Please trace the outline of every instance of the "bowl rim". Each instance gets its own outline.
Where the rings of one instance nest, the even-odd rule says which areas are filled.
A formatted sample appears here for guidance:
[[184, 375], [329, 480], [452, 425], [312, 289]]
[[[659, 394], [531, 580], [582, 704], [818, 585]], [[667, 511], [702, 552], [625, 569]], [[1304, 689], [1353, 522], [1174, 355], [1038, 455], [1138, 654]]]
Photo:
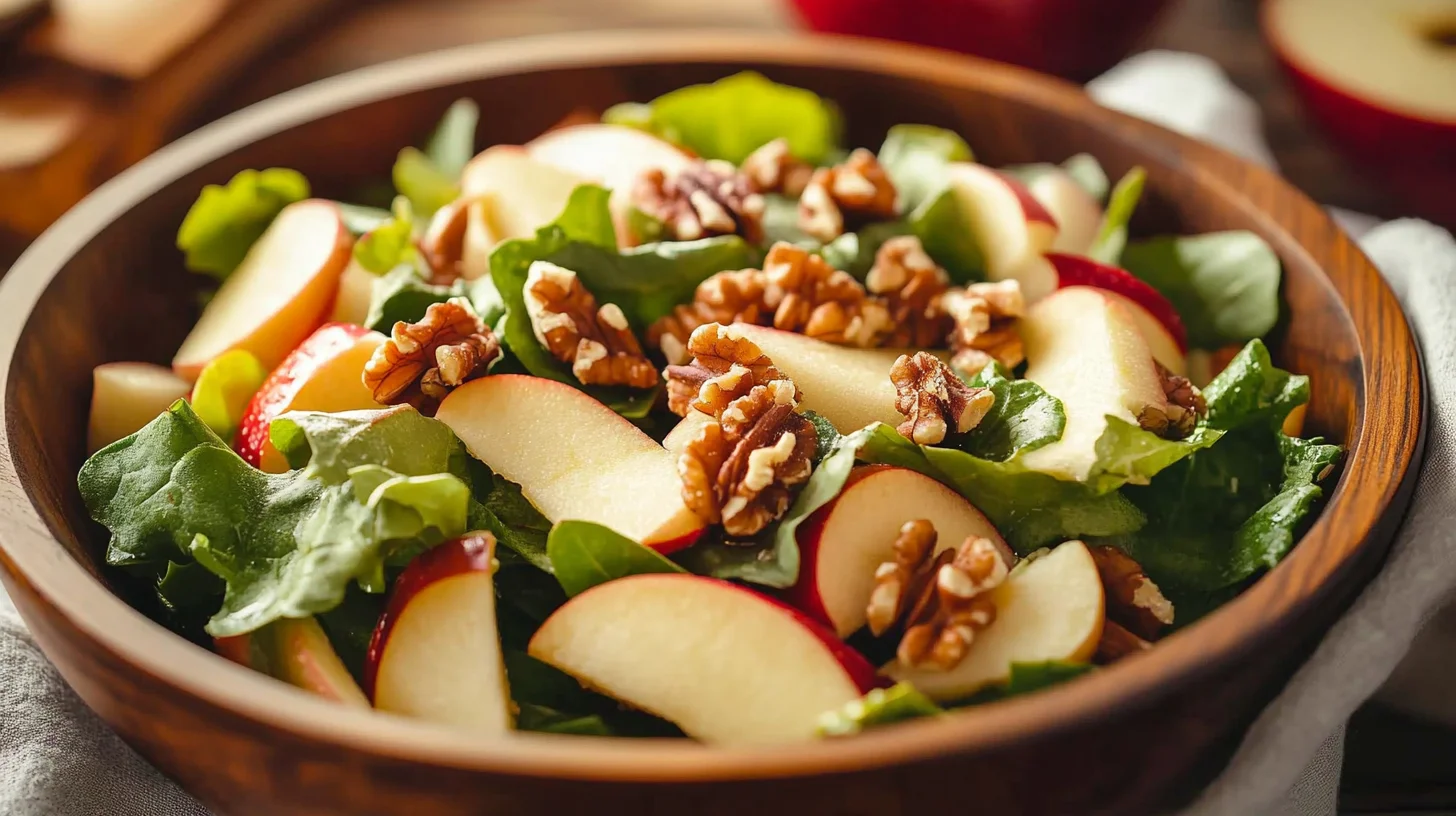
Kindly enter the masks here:
[[[984, 753], [1050, 737], [1152, 706], [1177, 689], [1266, 645], [1275, 632], [1308, 611], [1321, 590], [1382, 538], [1381, 515], [1407, 497], [1424, 435], [1422, 400], [1408, 397], [1424, 390], [1416, 346], [1407, 324], [1375, 326], [1374, 310], [1403, 316], [1393, 294], [1372, 265], [1319, 206], [1268, 171], [1155, 125], [1091, 104], [1077, 86], [1017, 68], [931, 49], [851, 37], [753, 32], [629, 30], [560, 34], [465, 46], [375, 65], [304, 86], [243, 109], [174, 142], [103, 185], [51, 226], [16, 262], [0, 287], [0, 411], [0, 566], [91, 641], [133, 670], [239, 718], [322, 744], [337, 744], [383, 758], [529, 777], [627, 782], [710, 782], [858, 771], [955, 754]], [[765, 747], [709, 747], [679, 740], [598, 740], [523, 733], [493, 740], [429, 723], [340, 707], [247, 669], [180, 638], [113, 595], [60, 545], [22, 483], [10, 444], [16, 433], [10, 375], [19, 338], [40, 295], [72, 256], [124, 211], [199, 167], [261, 138], [358, 105], [442, 85], [539, 70], [637, 64], [736, 62], [867, 71], [948, 85], [974, 86], [1042, 108], [1072, 110], [1088, 125], [1124, 141], [1135, 135], [1140, 150], [1182, 167], [1205, 189], [1217, 189], [1267, 234], [1281, 256], [1304, 255], [1339, 296], [1358, 337], [1364, 380], [1356, 384], [1356, 416], [1342, 475], [1319, 517], [1285, 561], [1235, 600], [1142, 655], [1040, 694], [985, 705], [936, 721], [914, 721], [847, 740]], [[1316, 262], [1283, 223], [1332, 241], [1335, 269]], [[1408, 432], [1375, 455], [1366, 452], [1367, 429], [1400, 418]], [[1259, 201], [1237, 191], [1217, 170], [1237, 167], [1261, 183]], [[1356, 484], [1365, 499], [1349, 502]], [[1356, 313], [1373, 313], [1364, 324]]]

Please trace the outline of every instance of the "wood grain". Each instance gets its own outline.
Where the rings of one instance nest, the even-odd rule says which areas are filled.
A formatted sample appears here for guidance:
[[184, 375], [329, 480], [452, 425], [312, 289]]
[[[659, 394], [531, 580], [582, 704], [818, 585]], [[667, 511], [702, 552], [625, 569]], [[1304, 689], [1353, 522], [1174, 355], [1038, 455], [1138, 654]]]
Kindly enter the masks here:
[[[1409, 495], [1422, 442], [1423, 391], [1415, 346], [1396, 301], [1369, 263], [1315, 205], [1271, 174], [1219, 152], [1093, 105], [1072, 87], [1000, 66], [887, 44], [752, 35], [635, 32], [516, 42], [428, 56], [351, 75], [266, 104], [165, 150], [74, 211], [37, 243], [0, 288], [0, 365], [5, 423], [0, 452], [0, 570], [38, 640], [81, 696], [146, 756], [223, 813], [541, 813], [636, 810], [646, 813], [959, 813], [972, 790], [980, 814], [1144, 813], [1185, 801], [1221, 767], [1242, 730], [1378, 566]], [[284, 164], [302, 169], [326, 196], [386, 172], [399, 145], [420, 139], [452, 99], [469, 94], [495, 115], [484, 117], [485, 142], [520, 142], [575, 108], [641, 98], [745, 68], [824, 93], [841, 103], [855, 143], [876, 144], [889, 124], [916, 120], [956, 128], [993, 164], [1045, 160], [1091, 151], [1116, 175], [1139, 163], [1148, 170], [1147, 194], [1133, 227], [1139, 233], [1247, 228], [1264, 235], [1283, 259], [1289, 313], [1270, 340], [1280, 362], [1314, 379], [1309, 429], [1347, 444], [1351, 451], [1329, 505], [1291, 556], [1238, 600], [1144, 654], [1052, 691], [847, 740], [804, 746], [720, 750], [664, 741], [602, 741], [525, 734], [491, 742], [422, 723], [338, 709], [194, 647], [152, 623], [108, 591], [98, 564], [105, 537], [85, 520], [76, 491], [91, 366], [115, 359], [165, 359], [194, 316], [192, 292], [170, 242], [175, 226], [201, 183], [222, 181], [243, 167]]]

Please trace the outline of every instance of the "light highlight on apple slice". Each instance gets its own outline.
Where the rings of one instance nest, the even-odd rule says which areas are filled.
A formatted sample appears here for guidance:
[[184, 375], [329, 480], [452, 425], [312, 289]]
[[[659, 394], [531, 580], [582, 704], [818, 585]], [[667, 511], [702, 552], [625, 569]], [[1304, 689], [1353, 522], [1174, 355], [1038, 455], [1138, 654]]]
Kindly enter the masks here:
[[948, 183], [967, 226], [981, 250], [990, 280], [1016, 279], [1020, 282], [1024, 297], [1031, 303], [1051, 293], [1056, 287], [1056, 273], [1042, 255], [1053, 248], [1059, 229], [1056, 220], [1021, 181], [980, 164], [956, 161], [948, 165]]

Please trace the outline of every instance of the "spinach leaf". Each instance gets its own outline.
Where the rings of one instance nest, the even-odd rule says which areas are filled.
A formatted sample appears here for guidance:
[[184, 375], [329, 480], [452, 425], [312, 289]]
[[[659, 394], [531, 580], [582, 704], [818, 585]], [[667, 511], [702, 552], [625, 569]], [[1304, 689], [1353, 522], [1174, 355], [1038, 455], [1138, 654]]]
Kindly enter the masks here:
[[919, 237], [926, 252], [940, 265], [945, 268], [952, 282], [958, 285], [985, 279], [985, 259], [952, 189], [946, 189], [926, 200], [906, 217], [911, 233]]
[[385, 595], [365, 592], [356, 585], [348, 587], [341, 604], [318, 615], [317, 619], [336, 652], [357, 682], [363, 686], [368, 649], [375, 629], [384, 611]]
[[692, 301], [698, 284], [716, 272], [741, 269], [757, 265], [758, 251], [735, 235], [694, 240], [643, 244], [620, 252], [591, 243], [569, 242], [546, 259], [576, 272], [585, 287], [595, 295], [599, 303], [613, 303], [620, 307], [630, 322], [639, 330], [671, 312], [674, 306]]
[[838, 146], [841, 127], [840, 115], [832, 103], [807, 90], [774, 83], [754, 71], [738, 73], [710, 84], [687, 86], [665, 94], [646, 104], [629, 103], [611, 107], [602, 115], [605, 122], [640, 128], [688, 148], [703, 158], [741, 163], [753, 150], [776, 138], [786, 138], [791, 154], [815, 165], [828, 159]]
[[238, 173], [225, 185], [206, 185], [184, 218], [176, 239], [177, 247], [185, 253], [185, 264], [188, 269], [224, 280], [240, 265], [252, 246], [263, 234], [276, 216], [288, 205], [309, 198], [310, 188], [307, 179], [297, 171], [284, 168], [272, 168], [263, 170], [245, 170]]
[[925, 717], [939, 716], [944, 713], [943, 709], [910, 684], [901, 682], [888, 689], [873, 689], [861, 698], [820, 716], [817, 727], [818, 735], [822, 737], [836, 737], [853, 735], [874, 727]]
[[1187, 328], [1189, 344], [1195, 348], [1212, 349], [1266, 335], [1279, 319], [1279, 287], [1281, 271], [1278, 258], [1263, 239], [1248, 231], [1229, 231], [1189, 237], [1163, 236], [1129, 244], [1121, 257], [1122, 266], [1160, 291], [1175, 307]]
[[996, 398], [990, 411], [974, 429], [951, 440], [955, 448], [987, 460], [1004, 462], [1021, 453], [1042, 447], [1061, 438], [1066, 422], [1065, 412], [1060, 400], [1050, 395], [1039, 385], [1029, 380], [1011, 378], [1010, 374], [996, 362], [990, 362], [969, 384], [974, 387], [988, 387]]
[[870, 224], [855, 232], [845, 233], [818, 248], [817, 252], [834, 268], [846, 271], [862, 282], [872, 267], [877, 253], [883, 243], [896, 236], [910, 234], [910, 227], [906, 222], [897, 220]]
[[462, 98], [457, 100], [448, 108], [425, 146], [424, 153], [431, 163], [446, 176], [458, 179], [466, 165], [475, 154], [475, 139], [479, 117], [479, 107], [472, 99]]
[[553, 569], [547, 553], [547, 536], [551, 527], [550, 522], [524, 498], [520, 486], [494, 473], [476, 460], [471, 459], [471, 469], [474, 495], [468, 513], [470, 528], [492, 531], [499, 543], [537, 569], [550, 573]]
[[547, 550], [557, 578], [568, 596], [573, 596], [602, 583], [635, 574], [684, 572], [683, 569], [656, 552], [603, 526], [584, 521], [568, 520], [556, 523], [548, 537]]
[[1294, 408], [1309, 401], [1309, 379], [1303, 375], [1295, 375], [1274, 366], [1269, 352], [1263, 341], [1255, 339], [1249, 342], [1202, 392], [1208, 407], [1207, 424], [1217, 428], [1230, 429], [1256, 424], [1278, 427]]
[[365, 269], [375, 275], [383, 275], [400, 265], [411, 263], [416, 252], [413, 240], [415, 227], [414, 214], [408, 198], [398, 195], [393, 204], [390, 218], [362, 235], [354, 245], [353, 258]]
[[420, 414], [409, 406], [401, 405], [386, 409], [331, 413], [306, 411], [285, 413], [270, 423], [270, 440], [292, 467], [303, 468], [304, 478], [316, 478], [330, 484], [340, 484], [348, 480], [351, 469], [367, 465], [378, 465], [394, 471], [421, 475], [454, 472], [459, 475], [463, 464], [464, 449], [447, 425]]
[[1142, 167], [1134, 167], [1113, 188], [1097, 234], [1087, 254], [1092, 259], [1106, 264], [1117, 265], [1127, 243], [1129, 222], [1143, 190], [1146, 174]]
[[923, 203], [939, 194], [946, 187], [946, 164], [957, 161], [965, 162], [973, 161], [973, 154], [965, 140], [953, 131], [928, 125], [902, 124], [891, 127], [878, 153], [879, 161], [889, 174], [899, 197], [898, 205], [903, 213], [913, 211]]
[[192, 408], [203, 422], [225, 441], [232, 441], [249, 404], [268, 376], [268, 372], [257, 358], [247, 351], [235, 349], [213, 359], [201, 370], [190, 397]]
[[422, 318], [430, 305], [458, 297], [467, 298], [485, 323], [493, 326], [504, 312], [504, 303], [491, 277], [486, 276], [470, 282], [460, 278], [448, 285], [435, 285], [428, 282], [413, 264], [404, 264], [395, 268], [375, 282], [369, 312], [364, 325], [374, 330], [388, 334], [396, 321], [417, 322]]

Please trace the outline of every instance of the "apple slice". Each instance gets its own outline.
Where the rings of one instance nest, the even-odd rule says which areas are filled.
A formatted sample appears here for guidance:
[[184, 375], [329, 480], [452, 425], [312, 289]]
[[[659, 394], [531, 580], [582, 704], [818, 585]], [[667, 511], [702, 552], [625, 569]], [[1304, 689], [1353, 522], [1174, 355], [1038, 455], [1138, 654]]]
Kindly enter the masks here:
[[149, 363], [131, 362], [115, 362], [101, 365], [93, 369], [93, 389], [88, 428], [88, 453], [92, 453], [139, 430], [165, 411], [177, 400], [187, 396], [192, 386], [167, 368]]
[[796, 611], [768, 597], [727, 582], [689, 574], [641, 574], [603, 583], [571, 599], [545, 621], [529, 643], [528, 654], [574, 676], [585, 685], [677, 724], [687, 735], [716, 744], [757, 744], [813, 738], [819, 715], [856, 699], [875, 684], [874, 668], [826, 629]]
[[368, 700], [338, 656], [324, 631], [313, 617], [297, 619], [281, 619], [249, 634], [215, 639], [215, 650], [228, 659], [330, 700], [355, 707], [369, 708]]
[[613, 190], [629, 188], [633, 181], [644, 171], [655, 168], [670, 172], [688, 166], [694, 158], [682, 149], [641, 130], [618, 125], [591, 123], [568, 126], [548, 131], [525, 145], [530, 158]]
[[1093, 656], [1104, 624], [1104, 592], [1096, 565], [1082, 541], [1068, 541], [1040, 557], [1018, 565], [1003, 584], [992, 591], [997, 613], [994, 623], [978, 633], [963, 662], [947, 672], [912, 668], [894, 662], [883, 671], [899, 682], [908, 682], [935, 700], [960, 700], [987, 686], [1008, 681], [1013, 664], [1058, 661], [1084, 662]]
[[596, 522], [665, 554], [692, 545], [706, 526], [681, 500], [682, 487], [674, 456], [637, 427], [585, 393], [565, 383], [523, 375], [501, 374], [474, 380], [452, 391], [441, 404], [435, 417], [452, 429], [473, 455], [503, 477], [521, 485], [524, 496], [551, 522], [572, 519]]
[[[842, 433], [849, 433], [877, 421], [897, 425], [905, 418], [895, 410], [896, 391], [888, 376], [894, 361], [905, 351], [890, 349], [862, 349], [832, 344], [799, 334], [748, 324], [735, 324], [732, 328], [758, 345], [780, 370], [796, 383], [802, 395], [801, 407], [824, 416]], [[944, 359], [948, 359], [944, 352], [931, 352]]]
[[440, 545], [415, 558], [395, 582], [388, 604], [371, 639], [365, 670], [366, 685], [377, 709], [494, 734], [504, 733], [511, 729], [510, 698], [497, 629], [493, 581], [495, 540], [489, 534], [472, 534]]
[[551, 222], [561, 214], [573, 190], [578, 186], [591, 180], [587, 176], [535, 158], [524, 148], [514, 145], [500, 145], [485, 150], [470, 161], [464, 169], [461, 182], [463, 198], [487, 198], [493, 202], [479, 209], [478, 216], [484, 221], [487, 251], [499, 242], [512, 239], [533, 237], [537, 229]]
[[1004, 548], [1004, 542], [995, 527], [964, 497], [929, 477], [909, 469], [885, 465], [868, 465], [855, 468], [839, 495], [808, 518], [796, 531], [802, 564], [798, 582], [789, 591], [787, 601], [814, 618], [828, 624], [843, 638], [865, 626], [867, 604], [873, 590], [875, 570], [883, 563], [894, 560], [893, 544], [903, 523], [917, 519], [928, 519], [938, 532], [936, 551], [957, 547], [969, 537], [987, 538]]
[[697, 410], [690, 410], [664, 438], [662, 443], [663, 447], [675, 457], [679, 455], [689, 442], [697, 436], [703, 426], [714, 419], [709, 415]]
[[329, 322], [334, 323], [347, 323], [361, 326], [365, 325], [373, 300], [374, 284], [380, 279], [351, 258], [349, 263], [341, 274], [339, 285]]
[[351, 258], [352, 237], [343, 222], [336, 204], [320, 200], [308, 200], [288, 205], [251, 248], [246, 257], [217, 292], [173, 359], [173, 368], [182, 378], [194, 381], [204, 365], [228, 350], [241, 349], [252, 353], [267, 369], [275, 366], [324, 321], [333, 304], [342, 273]]
[[1091, 286], [1116, 295], [1121, 303], [1133, 317], [1156, 359], [1169, 370], [1181, 375], [1186, 373], [1186, 331], [1179, 315], [1171, 303], [1156, 289], [1125, 270], [1081, 256], [1048, 252], [1046, 258], [1057, 271], [1059, 288], [1074, 286]]
[[1096, 444], [1106, 427], [1108, 415], [1135, 423], [1140, 412], [1148, 406], [1166, 409], [1166, 400], [1150, 349], [1129, 310], [1114, 295], [1093, 287], [1077, 286], [1060, 289], [1030, 308], [1019, 326], [1028, 361], [1026, 377], [1062, 401], [1067, 419], [1062, 439], [1023, 455], [1022, 460], [1027, 467], [1064, 479], [1078, 481], [1086, 479], [1096, 458]]
[[1089, 251], [1098, 234], [1103, 216], [1103, 209], [1097, 200], [1063, 168], [1048, 164], [1043, 171], [1036, 174], [1025, 186], [1057, 223], [1059, 230], [1051, 246], [1052, 251], [1081, 255]]
[[1056, 290], [1057, 278], [1055, 271], [1043, 256], [1055, 243], [1059, 230], [1057, 221], [1020, 180], [982, 165], [968, 162], [953, 162], [948, 165], [948, 183], [968, 228], [982, 251], [988, 277], [992, 280], [1017, 279], [1029, 304]]
[[364, 367], [378, 346], [388, 339], [383, 335], [353, 324], [333, 323], [322, 326], [289, 355], [269, 376], [254, 396], [244, 413], [235, 442], [235, 449], [244, 460], [267, 472], [277, 473], [289, 470], [288, 464], [268, 438], [272, 420], [285, 412], [297, 410], [336, 412], [379, 408], [362, 379]]

